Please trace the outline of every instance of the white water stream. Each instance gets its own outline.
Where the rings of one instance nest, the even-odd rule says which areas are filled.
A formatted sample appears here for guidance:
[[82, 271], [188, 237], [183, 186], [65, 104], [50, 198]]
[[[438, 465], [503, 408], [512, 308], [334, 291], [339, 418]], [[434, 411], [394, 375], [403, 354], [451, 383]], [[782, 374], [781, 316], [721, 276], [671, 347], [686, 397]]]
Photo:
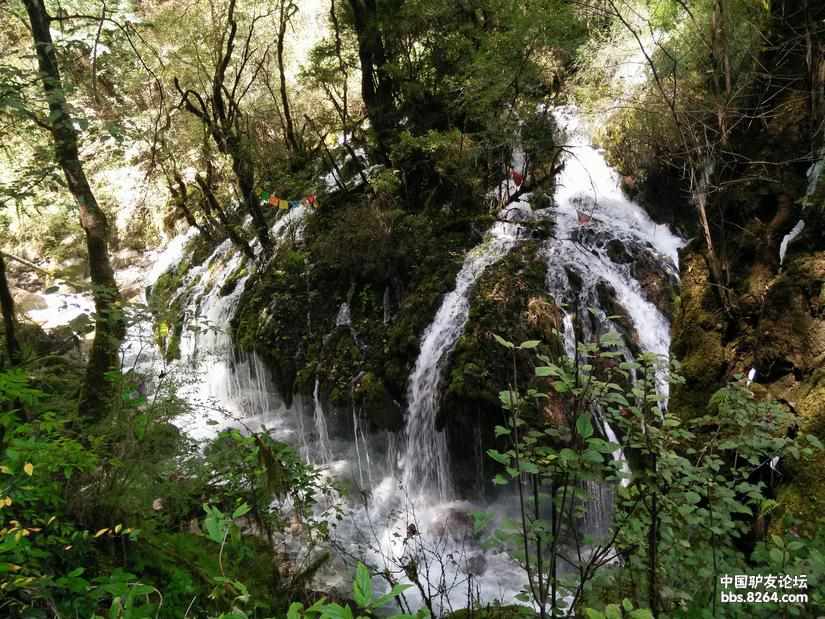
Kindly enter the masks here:
[[[405, 432], [406, 448], [401, 464], [404, 485], [411, 496], [435, 496], [443, 501], [453, 496], [447, 444], [444, 433], [435, 429], [443, 376], [449, 356], [463, 332], [469, 315], [471, 294], [475, 284], [486, 269], [507, 254], [524, 234], [524, 229], [518, 224], [500, 221], [493, 225], [484, 242], [469, 252], [456, 278], [455, 289], [446, 295], [433, 321], [422, 335], [420, 352], [408, 384], [408, 409]], [[526, 203], [520, 203], [509, 210], [524, 211], [530, 207]]]
[[[182, 289], [186, 313], [180, 360], [166, 364], [153, 345], [154, 333], [147, 322], [134, 324], [124, 345], [126, 362], [142, 371], [172, 375], [191, 411], [176, 422], [195, 439], [209, 438], [225, 427], [266, 428], [276, 439], [292, 443], [306, 460], [324, 467], [330, 475], [350, 483], [354, 490], [346, 517], [332, 532], [339, 547], [399, 574], [412, 558], [433, 588], [427, 594], [438, 608], [460, 608], [466, 605], [468, 584], [483, 604], [497, 600], [510, 604], [525, 585], [523, 571], [504, 554], [482, 548], [473, 533], [471, 513], [482, 510], [513, 516], [513, 502], [501, 497], [495, 504], [455, 500], [445, 433], [436, 427], [444, 376], [452, 352], [467, 323], [473, 290], [484, 271], [511, 251], [525, 232], [517, 222], [536, 216], [524, 201], [507, 208], [479, 246], [467, 253], [452, 290], [446, 294], [429, 327], [422, 333], [419, 357], [409, 378], [406, 424], [403, 434], [370, 434], [366, 421], [354, 407], [346, 433], [330, 424], [333, 411], [325, 411], [318, 380], [311, 399], [298, 398], [288, 407], [272, 382], [268, 368], [256, 354], [238, 353], [231, 339], [230, 323], [254, 265], [239, 271], [244, 261], [226, 241], [206, 261], [188, 271]], [[542, 251], [547, 263], [547, 291], [568, 309], [564, 317], [565, 350], [575, 355], [573, 307], [579, 307], [581, 336], [588, 337], [612, 325], [599, 293], [600, 286], [608, 286], [631, 323], [637, 347], [666, 357], [670, 346], [669, 323], [636, 279], [632, 262], [642, 254], [666, 275], [676, 277], [679, 240], [664, 226], [655, 225], [640, 207], [624, 198], [617, 177], [594, 147], [574, 108], [562, 108], [554, 113], [571, 146], [555, 197], [555, 232]], [[156, 259], [144, 282], [152, 286], [161, 274], [182, 261], [189, 235], [174, 240]], [[609, 525], [610, 506], [603, 487], [592, 488], [593, 508], [587, 519], [596, 529]], [[304, 209], [293, 209], [273, 227], [272, 236], [277, 243], [290, 234], [301, 235]], [[322, 574], [326, 586], [350, 587], [351, 574], [336, 564]], [[339, 328], [352, 328], [351, 307], [342, 303], [336, 322]], [[630, 260], [613, 260], [610, 249], [619, 243]], [[422, 595], [410, 591], [409, 600], [414, 606], [422, 604]], [[580, 320], [589, 306], [595, 308], [594, 320]], [[608, 424], [602, 428], [609, 440], [619, 441]], [[236, 280], [231, 290], [221, 290], [230, 275]], [[480, 441], [478, 434], [466, 439]]]

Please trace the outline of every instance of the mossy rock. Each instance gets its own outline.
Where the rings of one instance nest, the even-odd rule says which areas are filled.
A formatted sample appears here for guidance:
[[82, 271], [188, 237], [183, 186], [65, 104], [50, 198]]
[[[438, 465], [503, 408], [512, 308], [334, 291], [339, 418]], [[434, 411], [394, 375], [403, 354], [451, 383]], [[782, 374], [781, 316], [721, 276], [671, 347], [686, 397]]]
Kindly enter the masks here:
[[[318, 378], [324, 398], [340, 410], [350, 410], [355, 382], [368, 373], [381, 389], [360, 394], [360, 403], [378, 428], [398, 426], [399, 404], [404, 400], [409, 373], [419, 352], [419, 337], [434, 315], [443, 294], [451, 289], [465, 253], [478, 239], [480, 217], [448, 217], [439, 213], [408, 214], [363, 204], [366, 197], [356, 194], [324, 200], [324, 207], [308, 216], [303, 240], [284, 244], [263, 273], [254, 274], [247, 284], [233, 322], [235, 342], [244, 350], [256, 350], [269, 362], [278, 389], [288, 402], [296, 392], [310, 395]], [[392, 224], [391, 239], [380, 238], [382, 260], [359, 255], [371, 251], [370, 237], [380, 231], [376, 226], [358, 230], [359, 214], [368, 217], [388, 217]], [[350, 303], [351, 327], [336, 327], [336, 317], [342, 302]], [[385, 323], [384, 294], [391, 298], [390, 321]], [[359, 240], [345, 251], [340, 248], [342, 236]], [[389, 412], [379, 412], [383, 405]]]
[[401, 430], [403, 426], [403, 414], [399, 405], [388, 392], [382, 380], [372, 372], [366, 372], [355, 384], [354, 396], [356, 400], [356, 404], [361, 406], [364, 413], [373, 425], [378, 428], [396, 432]]
[[[561, 316], [553, 300], [546, 292], [546, 263], [539, 253], [540, 241], [531, 240], [523, 243], [496, 264], [488, 268], [480, 278], [470, 300], [471, 307], [464, 333], [457, 343], [445, 373], [446, 389], [436, 425], [446, 429], [449, 449], [453, 459], [453, 475], [457, 486], [469, 494], [482, 492], [478, 485], [494, 475], [485, 469], [488, 464], [484, 455], [487, 449], [501, 447], [494, 433], [495, 426], [506, 423], [498, 395], [513, 381], [513, 361], [509, 352], [495, 342], [494, 334], [517, 344], [529, 340], [541, 341], [535, 352], [555, 356], [564, 352], [556, 333], [561, 323]], [[532, 352], [519, 355], [516, 363], [522, 388], [533, 380]], [[481, 480], [476, 465], [480, 461]]]
[[[802, 527], [813, 527], [825, 511], [825, 452], [819, 451], [809, 458], [804, 457], [797, 461], [786, 460], [786, 480], [780, 487], [777, 498], [782, 511], [802, 523]], [[818, 369], [807, 379], [794, 388], [788, 395], [793, 398], [799, 421], [799, 430], [803, 433], [812, 434], [825, 444], [825, 369]]]
[[180, 358], [180, 340], [183, 332], [184, 308], [186, 301], [186, 295], [182, 288], [186, 275], [192, 267], [191, 261], [183, 260], [176, 268], [161, 275], [149, 291], [149, 309], [155, 320], [153, 328], [156, 343], [163, 352], [165, 359], [169, 361]]
[[728, 363], [729, 353], [723, 341], [723, 324], [710, 283], [709, 273], [704, 257], [696, 253], [689, 253], [682, 256], [682, 283], [673, 325], [672, 353], [681, 364], [680, 373], [685, 380], [683, 384], [674, 385], [669, 402], [669, 410], [686, 420], [704, 414], [706, 405], [711, 395], [724, 384]]

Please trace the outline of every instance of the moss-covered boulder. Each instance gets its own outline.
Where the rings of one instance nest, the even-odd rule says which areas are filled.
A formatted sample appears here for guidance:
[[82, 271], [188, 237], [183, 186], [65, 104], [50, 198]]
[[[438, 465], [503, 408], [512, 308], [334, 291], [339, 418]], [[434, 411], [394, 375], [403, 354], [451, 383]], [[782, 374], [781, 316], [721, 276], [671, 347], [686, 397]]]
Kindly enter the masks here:
[[[781, 512], [790, 515], [805, 527], [814, 530], [825, 512], [825, 452], [819, 451], [810, 457], [786, 463], [785, 478], [780, 487], [777, 498]], [[799, 430], [817, 437], [819, 441], [825, 443], [825, 369], [820, 368], [788, 393], [792, 400], [799, 422]]]
[[[436, 425], [446, 429], [453, 463], [455, 485], [469, 495], [480, 491], [478, 484], [494, 475], [485, 469], [489, 465], [485, 450], [497, 444], [494, 427], [505, 422], [498, 395], [513, 381], [513, 361], [509, 352], [495, 342], [494, 334], [516, 343], [531, 340], [541, 340], [537, 352], [553, 355], [560, 354], [562, 349], [556, 333], [561, 324], [561, 316], [552, 298], [546, 292], [546, 261], [539, 253], [540, 241], [525, 241], [481, 276], [471, 299], [471, 308], [464, 334], [458, 341], [447, 369], [445, 395]], [[517, 359], [518, 381], [524, 386], [533, 379], [531, 357], [526, 354]]]
[[681, 287], [674, 314], [671, 352], [681, 364], [680, 372], [684, 379], [684, 384], [674, 385], [669, 402], [670, 410], [686, 419], [704, 414], [710, 395], [724, 384], [728, 366], [729, 354], [725, 346], [723, 336], [723, 318], [710, 283], [710, 277], [704, 257], [697, 253], [687, 252], [682, 257], [682, 272]]
[[[463, 217], [444, 212], [407, 213], [358, 195], [331, 199], [306, 218], [304, 236], [285, 241], [265, 269], [249, 278], [233, 321], [235, 340], [243, 350], [256, 350], [271, 366], [277, 387], [288, 402], [294, 394], [312, 395], [317, 379], [322, 400], [331, 405], [326, 413], [350, 420], [352, 407], [362, 410], [374, 429], [398, 430], [401, 426], [407, 379], [419, 352], [419, 338], [436, 311], [441, 299], [452, 287], [466, 251], [479, 240], [492, 219], [478, 214]], [[347, 324], [337, 324], [338, 313], [346, 302], [349, 316]]]

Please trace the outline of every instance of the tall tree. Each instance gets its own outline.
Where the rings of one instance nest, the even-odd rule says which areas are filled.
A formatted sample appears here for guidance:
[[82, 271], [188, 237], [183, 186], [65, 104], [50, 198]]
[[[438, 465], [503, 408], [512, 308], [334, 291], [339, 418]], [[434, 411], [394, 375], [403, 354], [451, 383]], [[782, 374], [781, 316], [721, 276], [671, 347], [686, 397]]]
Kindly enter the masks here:
[[[227, 74], [235, 52], [239, 25], [236, 13], [236, 0], [229, 0], [226, 15], [226, 22], [221, 33], [217, 60], [211, 82], [211, 91], [203, 96], [195, 90], [183, 88], [176, 76], [173, 82], [181, 97], [180, 106], [198, 118], [208, 131], [221, 153], [229, 156], [242, 201], [254, 223], [258, 239], [264, 252], [269, 253], [272, 247], [268, 226], [255, 191], [255, 164], [251, 144], [253, 138], [241, 106], [243, 98], [262, 70], [266, 53], [262, 54], [257, 62], [251, 63], [254, 50], [252, 45], [256, 24], [263, 16], [253, 18], [244, 38], [240, 54], [240, 63], [233, 80]], [[252, 64], [249, 74], [243, 70]]]
[[21, 349], [18, 341], [16, 337], [16, 326], [14, 308], [14, 301], [10, 291], [6, 275], [5, 261], [2, 252], [0, 252], [0, 309], [2, 309], [3, 324], [7, 355], [12, 366], [16, 365], [21, 361], [22, 355]]
[[56, 161], [63, 170], [68, 187], [79, 207], [80, 222], [85, 234], [96, 311], [95, 334], [79, 405], [82, 414], [97, 418], [104, 414], [110, 401], [112, 384], [106, 377], [106, 373], [117, 367], [119, 345], [125, 333], [124, 321], [119, 307], [120, 295], [109, 257], [108, 244], [108, 222], [93, 193], [79, 158], [78, 138], [74, 123], [67, 105], [59, 67], [50, 30], [50, 17], [42, 0], [23, 0], [28, 15], [43, 88], [49, 111], [49, 129], [52, 136]]
[[361, 84], [362, 96], [371, 125], [375, 132], [380, 155], [383, 159], [388, 160], [390, 134], [395, 127], [396, 107], [394, 97], [396, 89], [395, 82], [388, 68], [389, 61], [382, 32], [378, 2], [374, 0], [349, 0], [354, 27], [358, 42], [358, 51], [361, 68]]
[[298, 10], [297, 5], [291, 0], [280, 0], [278, 10], [278, 26], [276, 52], [279, 76], [279, 89], [287, 148], [294, 154], [300, 153], [302, 149], [300, 138], [296, 132], [288, 94], [285, 66], [285, 45], [287, 28], [292, 18]]

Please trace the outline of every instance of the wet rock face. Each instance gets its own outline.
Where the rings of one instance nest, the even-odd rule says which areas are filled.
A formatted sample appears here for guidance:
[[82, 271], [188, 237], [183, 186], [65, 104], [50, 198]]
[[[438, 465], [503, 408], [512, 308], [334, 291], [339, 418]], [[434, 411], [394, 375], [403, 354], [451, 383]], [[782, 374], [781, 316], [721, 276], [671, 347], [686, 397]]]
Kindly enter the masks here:
[[436, 516], [430, 528], [431, 533], [437, 538], [448, 538], [454, 541], [459, 542], [472, 539], [476, 537], [473, 515], [466, 510], [455, 508], [450, 508]]
[[583, 251], [590, 251], [595, 254], [600, 253], [608, 258], [618, 269], [627, 271], [628, 275], [638, 282], [645, 298], [654, 305], [670, 320], [673, 316], [673, 299], [679, 286], [678, 277], [674, 274], [660, 268], [660, 259], [651, 245], [622, 240], [611, 236], [606, 229], [584, 225], [573, 232], [574, 241], [582, 245]]
[[646, 299], [655, 305], [671, 321], [673, 317], [673, 303], [679, 284], [676, 276], [661, 269], [650, 251], [640, 251], [634, 255], [634, 259], [631, 265], [631, 270], [634, 277], [638, 282]]

